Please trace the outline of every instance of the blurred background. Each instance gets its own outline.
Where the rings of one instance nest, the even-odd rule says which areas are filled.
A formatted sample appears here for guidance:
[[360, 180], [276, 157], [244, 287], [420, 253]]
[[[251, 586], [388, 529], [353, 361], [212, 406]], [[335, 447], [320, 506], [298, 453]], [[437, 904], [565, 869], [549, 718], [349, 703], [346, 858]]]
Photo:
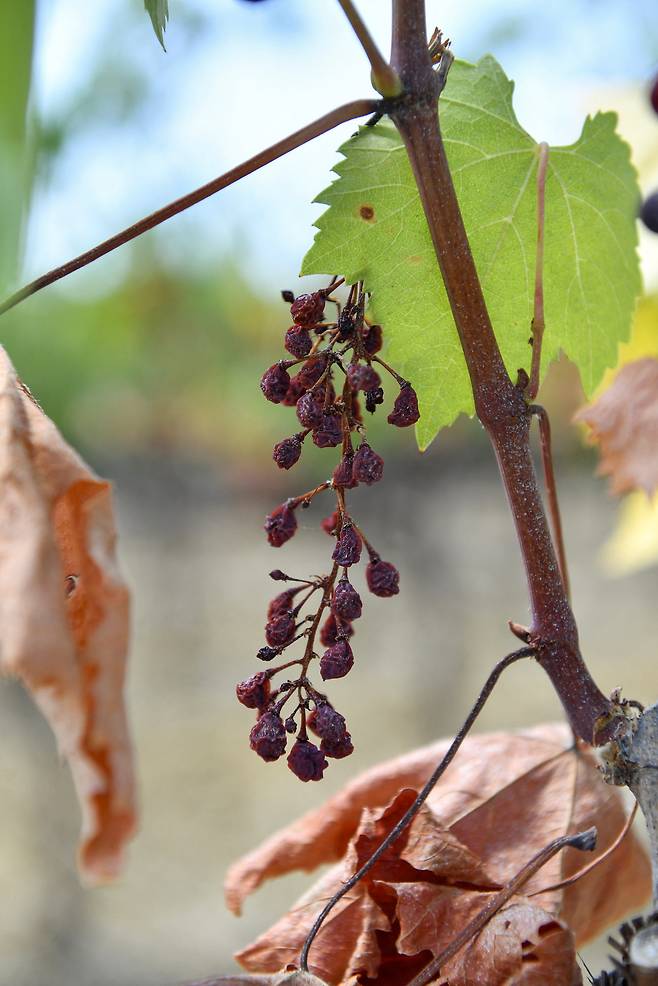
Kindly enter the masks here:
[[[385, 557], [400, 565], [402, 592], [390, 601], [368, 596], [355, 644], [357, 667], [330, 695], [349, 721], [357, 752], [332, 764], [322, 785], [301, 785], [282, 765], [265, 765], [247, 749], [252, 716], [234, 700], [234, 682], [255, 672], [267, 600], [277, 591], [266, 575], [275, 565], [300, 574], [322, 570], [328, 553], [320, 503], [307, 511], [299, 535], [277, 554], [264, 541], [262, 518], [277, 502], [325, 478], [329, 454], [307, 449], [294, 473], [281, 475], [271, 460], [271, 446], [294, 430], [294, 411], [263, 401], [258, 384], [263, 369], [280, 357], [289, 315], [278, 291], [307, 289], [296, 276], [320, 209], [311, 200], [327, 184], [336, 149], [355, 128], [349, 123], [20, 306], [0, 320], [0, 338], [25, 381], [67, 437], [116, 488], [123, 566], [134, 595], [134, 630], [128, 696], [138, 754], [143, 819], [125, 874], [116, 886], [87, 892], [79, 887], [73, 859], [79, 819], [68, 771], [58, 763], [51, 734], [19, 686], [0, 685], [0, 891], [0, 986], [161, 986], [233, 969], [231, 954], [278, 917], [309, 881], [298, 874], [263, 889], [237, 921], [223, 907], [222, 880], [229, 862], [377, 761], [455, 731], [494, 661], [512, 648], [506, 621], [527, 619], [527, 598], [518, 552], [490, 449], [477, 423], [461, 420], [420, 457], [411, 433], [374, 425], [371, 442], [386, 456], [386, 481], [355, 496], [356, 512]], [[39, 0], [32, 24], [32, 3], [0, 0], [0, 273], [2, 293], [67, 259], [342, 102], [369, 94], [369, 70], [334, 1], [172, 0], [165, 56], [139, 0]], [[472, 60], [491, 51], [516, 83], [519, 121], [537, 138], [564, 144], [576, 139], [586, 112], [616, 108], [645, 192], [658, 188], [658, 119], [650, 110], [646, 90], [658, 67], [658, 18], [653, 0], [558, 0], [541, 7], [527, 0], [428, 0], [428, 20], [451, 36], [457, 56]], [[633, 496], [620, 509], [594, 474], [597, 460], [569, 419], [582, 401], [576, 371], [564, 361], [553, 368], [542, 396], [553, 418], [563, 518], [584, 654], [600, 687], [651, 701], [657, 697], [656, 628], [658, 509]], [[478, 730], [517, 727], [560, 716], [561, 710], [545, 676], [535, 667], [517, 668], [503, 681], [478, 722]], [[640, 234], [646, 292], [635, 329], [644, 351], [658, 352], [658, 237]], [[388, 3], [360, 0], [359, 8], [386, 49]], [[12, 270], [22, 197], [28, 204], [19, 269]], [[23, 155], [27, 104], [28, 152]]]

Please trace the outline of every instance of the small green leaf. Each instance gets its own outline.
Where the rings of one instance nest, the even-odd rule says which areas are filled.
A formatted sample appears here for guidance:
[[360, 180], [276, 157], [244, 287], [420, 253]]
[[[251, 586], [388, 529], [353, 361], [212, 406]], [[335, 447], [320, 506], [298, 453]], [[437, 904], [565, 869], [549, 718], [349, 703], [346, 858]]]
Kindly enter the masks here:
[[[330, 207], [316, 223], [319, 230], [303, 264], [302, 274], [343, 274], [350, 283], [361, 279], [372, 293], [371, 313], [384, 327], [391, 362], [417, 388], [422, 415], [416, 430], [420, 447], [425, 449], [440, 430], [462, 413], [473, 414], [473, 398], [465, 362], [404, 146], [393, 124], [386, 120], [374, 127], [364, 127], [339, 150], [345, 158], [334, 169], [339, 178], [316, 199]], [[641, 286], [637, 253], [636, 213], [639, 193], [628, 147], [615, 132], [616, 115], [607, 112], [588, 119], [576, 144], [550, 149], [547, 175], [544, 284], [546, 323], [542, 356], [543, 372], [562, 349], [578, 366], [586, 394], [592, 394], [607, 367], [616, 364], [618, 343], [628, 338], [634, 305]], [[487, 55], [476, 65], [455, 61], [440, 103], [441, 128], [459, 202], [496, 335], [505, 363], [514, 378], [519, 367], [529, 368], [536, 239], [536, 179], [539, 146], [518, 124], [512, 106], [513, 85], [493, 58]]]
[[145, 8], [151, 19], [154, 31], [158, 40], [165, 51], [164, 34], [169, 17], [168, 0], [144, 0]]

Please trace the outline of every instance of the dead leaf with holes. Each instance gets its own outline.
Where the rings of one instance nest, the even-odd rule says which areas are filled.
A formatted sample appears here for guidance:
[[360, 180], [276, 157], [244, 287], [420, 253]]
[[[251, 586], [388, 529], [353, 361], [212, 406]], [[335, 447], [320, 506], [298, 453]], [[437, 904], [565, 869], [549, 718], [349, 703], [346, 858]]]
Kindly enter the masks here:
[[114, 878], [120, 869], [124, 846], [134, 833], [136, 817], [132, 753], [123, 700], [123, 689], [129, 625], [129, 594], [117, 566], [111, 489], [108, 483], [96, 477], [64, 439], [19, 380], [6, 352], [0, 347], [0, 671], [20, 679], [30, 691], [55, 733], [60, 751], [69, 763], [83, 814], [78, 866], [85, 881], [93, 884]]
[[[407, 982], [447, 946], [492, 897], [538, 851], [556, 837], [596, 826], [599, 833], [596, 855], [603, 855], [623, 828], [627, 816], [620, 792], [603, 781], [591, 752], [573, 746], [567, 726], [553, 724], [515, 734], [501, 733], [469, 737], [413, 822], [356, 887], [341, 900], [318, 935], [310, 951], [310, 971], [332, 984], [373, 981], [392, 986]], [[541, 892], [583, 868], [583, 855], [569, 848], [546, 864], [471, 942], [447, 963], [438, 982], [459, 986], [563, 986], [580, 982], [574, 947], [596, 935], [648, 899], [650, 888], [649, 863], [632, 832], [608, 858], [572, 886]], [[252, 973], [271, 973], [297, 963], [302, 943], [321, 907], [391, 830], [445, 752], [450, 741], [443, 741], [367, 771], [326, 803], [270, 839], [230, 869], [226, 883], [227, 900], [236, 912], [250, 892], [271, 876], [341, 860], [276, 924], [236, 957]]]
[[612, 383], [595, 402], [579, 411], [574, 420], [588, 424], [590, 441], [599, 445], [601, 456], [599, 471], [611, 477], [612, 493], [619, 494], [642, 489], [650, 496], [658, 489], [658, 359], [646, 357], [624, 365], [616, 375]]

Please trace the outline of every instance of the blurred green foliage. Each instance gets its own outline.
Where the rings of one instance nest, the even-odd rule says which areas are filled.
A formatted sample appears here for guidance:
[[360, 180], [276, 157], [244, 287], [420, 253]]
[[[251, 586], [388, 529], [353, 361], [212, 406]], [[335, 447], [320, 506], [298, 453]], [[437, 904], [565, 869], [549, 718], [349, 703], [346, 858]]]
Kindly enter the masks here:
[[[54, 286], [3, 317], [2, 340], [22, 377], [45, 409], [72, 442], [92, 455], [118, 455], [146, 450], [198, 457], [210, 456], [262, 475], [272, 444], [300, 429], [293, 409], [269, 404], [261, 395], [259, 381], [265, 367], [284, 357], [283, 336], [290, 323], [289, 309], [276, 294], [265, 301], [247, 281], [236, 260], [223, 259], [215, 270], [189, 274], [166, 269], [147, 241], [133, 248], [129, 273], [116, 290], [101, 297], [77, 298]], [[387, 388], [387, 404], [376, 416], [373, 433], [381, 443], [395, 439], [395, 430], [386, 425], [385, 416], [398, 388], [393, 384]], [[327, 458], [307, 440], [302, 466], [327, 471]]]
[[29, 191], [30, 164], [27, 143], [27, 108], [29, 95], [34, 31], [34, 0], [0, 0], [0, 289], [3, 293], [14, 274], [18, 251], [22, 221]]

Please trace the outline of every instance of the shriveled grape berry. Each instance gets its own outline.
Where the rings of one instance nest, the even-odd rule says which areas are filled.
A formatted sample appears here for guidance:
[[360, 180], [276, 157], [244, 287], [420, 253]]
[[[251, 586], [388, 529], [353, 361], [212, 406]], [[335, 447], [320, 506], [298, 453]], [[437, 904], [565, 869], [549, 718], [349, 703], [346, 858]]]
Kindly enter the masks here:
[[333, 535], [339, 526], [340, 518], [340, 514], [338, 510], [335, 510], [332, 514], [324, 518], [321, 522], [320, 527], [329, 535]]
[[283, 440], [275, 445], [273, 451], [272, 456], [278, 467], [287, 470], [296, 464], [300, 457], [302, 449], [302, 441], [300, 435], [294, 435]]
[[373, 390], [379, 387], [381, 383], [378, 373], [368, 364], [361, 364], [351, 363], [347, 369], [347, 376], [350, 386], [353, 391], [368, 391]]
[[300, 370], [293, 379], [297, 381], [307, 389], [311, 388], [320, 380], [328, 366], [328, 356], [322, 353], [308, 358]]
[[384, 460], [365, 442], [361, 444], [354, 456], [353, 471], [353, 475], [356, 482], [371, 485], [381, 480], [384, 468]]
[[297, 729], [297, 724], [292, 716], [285, 720], [285, 728], [287, 733], [292, 734], [296, 733]]
[[364, 348], [367, 354], [373, 356], [382, 349], [383, 339], [382, 327], [377, 324], [368, 327], [368, 331], [364, 339]]
[[285, 348], [289, 353], [297, 358], [303, 358], [308, 355], [312, 347], [312, 342], [308, 327], [300, 325], [293, 325], [287, 331], [285, 335], [284, 344]]
[[236, 694], [239, 702], [245, 706], [252, 709], [261, 708], [266, 705], [269, 698], [271, 689], [270, 684], [270, 677], [268, 673], [262, 671], [237, 684], [236, 689]]
[[351, 523], [345, 522], [336, 544], [332, 557], [339, 565], [347, 567], [358, 563], [361, 555], [362, 545], [362, 541], [360, 537], [354, 529]]
[[281, 403], [286, 396], [291, 382], [286, 366], [283, 362], [279, 362], [268, 368], [262, 376], [260, 384], [263, 393], [267, 400], [273, 403]]
[[265, 662], [269, 662], [276, 656], [281, 652], [278, 649], [267, 646], [264, 646], [259, 649], [256, 655], [257, 658]]
[[269, 572], [269, 576], [272, 580], [277, 581], [287, 581], [289, 576], [280, 569], [274, 569]]
[[337, 619], [333, 613], [331, 613], [320, 628], [320, 643], [325, 647], [330, 647], [337, 643], [339, 639], [346, 639], [353, 636], [354, 631], [350, 623]]
[[358, 314], [358, 306], [346, 306], [340, 313], [337, 320], [337, 326], [339, 339], [343, 341], [351, 337], [354, 332], [356, 318]]
[[301, 587], [295, 587], [280, 593], [269, 602], [267, 614], [268, 620], [285, 613], [291, 609], [295, 595], [301, 590]]
[[296, 406], [298, 401], [302, 395], [306, 393], [306, 386], [298, 381], [297, 377], [292, 377], [287, 391], [285, 396], [281, 402], [284, 406]]
[[305, 326], [311, 326], [322, 320], [325, 304], [325, 295], [320, 291], [316, 292], [299, 295], [292, 304], [290, 309], [291, 315], [296, 323]]
[[382, 404], [384, 399], [384, 393], [383, 388], [379, 387], [373, 390], [366, 391], [365, 395], [366, 409], [369, 413], [373, 414], [375, 411], [377, 406]]
[[304, 782], [321, 780], [324, 772], [328, 765], [324, 755], [314, 743], [302, 738], [296, 740], [287, 758], [289, 768], [298, 778]]
[[640, 217], [645, 226], [652, 232], [658, 233], [658, 192], [654, 192], [643, 202], [640, 213]]
[[404, 383], [395, 401], [392, 412], [388, 415], [387, 422], [398, 427], [406, 427], [414, 424], [419, 420], [420, 416], [417, 397], [415, 390], [409, 383]]
[[273, 711], [264, 713], [253, 726], [250, 732], [250, 746], [265, 762], [272, 762], [280, 758], [285, 752], [287, 741], [287, 734], [283, 723], [279, 715]]
[[293, 509], [287, 505], [283, 504], [276, 508], [272, 513], [267, 516], [264, 527], [267, 535], [268, 542], [275, 547], [279, 547], [293, 537], [297, 529], [297, 520]]
[[366, 579], [369, 589], [374, 595], [385, 598], [398, 594], [399, 590], [399, 574], [395, 566], [388, 562], [376, 559], [369, 563], [366, 569]]
[[353, 470], [354, 455], [352, 451], [344, 455], [339, 463], [334, 470], [332, 479], [334, 487], [339, 487], [345, 489], [349, 489], [354, 488], [358, 484], [354, 477]]
[[336, 759], [341, 759], [350, 755], [354, 752], [354, 748], [350, 733], [346, 732], [340, 739], [334, 740], [330, 740], [322, 739], [320, 747], [321, 751], [328, 757]]
[[344, 717], [334, 709], [330, 703], [321, 701], [316, 704], [316, 708], [309, 716], [307, 722], [309, 727], [322, 739], [335, 742], [343, 738], [347, 732], [346, 722]]
[[341, 416], [338, 414], [328, 412], [322, 414], [320, 424], [312, 431], [313, 443], [320, 448], [335, 447], [341, 443], [343, 437]]
[[358, 592], [346, 578], [342, 578], [335, 587], [331, 603], [331, 607], [333, 614], [342, 620], [348, 621], [352, 621], [361, 617], [362, 613], [362, 601]]
[[266, 624], [265, 631], [266, 640], [269, 645], [273, 647], [282, 647], [290, 641], [295, 633], [296, 626], [294, 615], [290, 612], [276, 616]]
[[349, 672], [353, 665], [354, 661], [354, 656], [351, 648], [347, 640], [339, 639], [337, 643], [327, 649], [322, 656], [320, 662], [320, 673], [323, 680], [329, 680], [344, 677]]
[[299, 398], [296, 408], [297, 417], [301, 424], [306, 428], [317, 428], [322, 422], [324, 397], [322, 394], [314, 392], [308, 392]]

